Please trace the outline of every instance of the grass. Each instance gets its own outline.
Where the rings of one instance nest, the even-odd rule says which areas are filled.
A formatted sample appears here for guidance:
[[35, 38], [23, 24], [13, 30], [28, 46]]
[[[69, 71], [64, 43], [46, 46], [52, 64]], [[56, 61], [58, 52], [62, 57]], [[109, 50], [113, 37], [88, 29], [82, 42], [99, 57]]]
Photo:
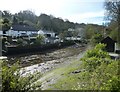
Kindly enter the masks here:
[[76, 70], [80, 69], [80, 65], [82, 63], [77, 61], [71, 64], [66, 67], [58, 69], [55, 70], [56, 73], [54, 74], [61, 73], [61, 69], [63, 71], [61, 76], [57, 81], [56, 83], [51, 85], [53, 89], [64, 90], [71, 90], [75, 89], [76, 85], [77, 87], [79, 83], [78, 81], [80, 81], [81, 76], [80, 78], [81, 73], [79, 73], [73, 74], [72, 72]]
[[[78, 62], [74, 62], [74, 64], [71, 64], [66, 67], [60, 68], [53, 71], [55, 75], [53, 76], [56, 76], [58, 74], [60, 76], [54, 84], [48, 85], [51, 87], [46, 90], [55, 90], [53, 89], [62, 90], [102, 90], [103, 87], [103, 90], [109, 90], [109, 88], [105, 85], [107, 85], [107, 81], [110, 80], [111, 80], [112, 77], [116, 76], [117, 70], [117, 68], [115, 68], [118, 63], [117, 61], [114, 62], [107, 66], [108, 65], [102, 65], [95, 70], [94, 72], [82, 71], [79, 73], [73, 74], [72, 72], [79, 69], [83, 69], [81, 65], [80, 67], [81, 62], [77, 61]], [[102, 68], [104, 69], [101, 69]]]
[[[80, 75], [79, 77], [80, 74], [74, 74], [71, 72], [75, 72], [73, 71], [80, 69], [81, 61], [75, 61], [67, 65], [65, 65], [62, 67], [57, 68], [51, 71], [50, 72], [45, 74], [44, 76], [43, 74], [43, 77], [49, 75], [51, 76], [46, 77], [45, 81], [46, 80], [49, 80], [50, 77], [52, 79], [53, 78], [57, 79], [56, 78], [58, 79], [56, 80], [57, 82], [56, 81], [54, 85], [54, 83], [49, 85], [51, 87], [46, 90], [50, 90], [56, 89], [65, 90], [69, 90], [67, 89], [72, 90], [73, 86], [74, 84], [74, 86], [78, 84], [76, 84], [79, 79]], [[50, 75], [51, 74], [53, 75]]]
[[[56, 79], [54, 83], [48, 83], [49, 85], [50, 86], [45, 89], [50, 90], [115, 90], [120, 91], [120, 84], [118, 70], [119, 65], [118, 62], [120, 62], [120, 60], [115, 60], [104, 58], [100, 57], [102, 58], [99, 58], [101, 62], [101, 64], [96, 65], [96, 67], [91, 71], [90, 72], [88, 67], [87, 69], [87, 67], [92, 65], [84, 65], [83, 61], [77, 60], [78, 61], [72, 60], [74, 61], [68, 64], [65, 64], [64, 66], [57, 68], [53, 70], [48, 73], [47, 72], [44, 76], [51, 74], [50, 76], [46, 77], [45, 81], [46, 80]], [[77, 73], [74, 72], [78, 70], [80, 71]], [[90, 59], [88, 58], [84, 57], [88, 60]], [[95, 53], [99, 53], [99, 50], [98, 52]], [[92, 51], [91, 53], [93, 53]], [[91, 70], [91, 68], [89, 69]]]

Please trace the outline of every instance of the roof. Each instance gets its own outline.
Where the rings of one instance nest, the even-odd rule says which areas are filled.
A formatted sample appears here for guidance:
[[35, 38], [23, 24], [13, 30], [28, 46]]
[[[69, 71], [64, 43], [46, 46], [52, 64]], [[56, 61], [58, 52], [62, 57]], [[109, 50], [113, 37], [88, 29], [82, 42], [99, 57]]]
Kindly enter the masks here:
[[39, 31], [37, 29], [31, 26], [27, 25], [12, 25], [12, 28], [10, 29], [17, 31]]
[[114, 43], [117, 42], [108, 36], [101, 41], [103, 43], [113, 42]]

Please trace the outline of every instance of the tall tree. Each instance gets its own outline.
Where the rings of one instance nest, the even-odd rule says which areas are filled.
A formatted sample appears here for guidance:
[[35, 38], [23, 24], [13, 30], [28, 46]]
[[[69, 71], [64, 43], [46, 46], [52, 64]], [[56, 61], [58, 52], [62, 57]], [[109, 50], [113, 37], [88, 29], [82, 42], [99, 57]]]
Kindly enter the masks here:
[[20, 23], [20, 21], [31, 26], [35, 26], [37, 23], [37, 17], [34, 12], [33, 12], [29, 10], [23, 10], [25, 11], [21, 11], [15, 14], [15, 16]]
[[2, 12], [2, 16], [3, 18], [7, 18], [7, 19], [11, 20], [12, 16], [12, 15], [8, 10], [7, 12], [6, 10]]
[[17, 17], [13, 16], [12, 22], [14, 23], [12, 24], [18, 24], [18, 20]]
[[119, 44], [120, 42], [120, 1], [118, 0], [109, 0], [105, 1], [105, 8], [107, 12], [106, 13], [107, 17], [109, 20], [113, 20], [117, 22], [118, 26], [118, 35], [117, 36]]
[[6, 18], [4, 18], [2, 24], [3, 24], [2, 27], [3, 34], [6, 34], [6, 30], [7, 32], [10, 28], [10, 24], [8, 19]]

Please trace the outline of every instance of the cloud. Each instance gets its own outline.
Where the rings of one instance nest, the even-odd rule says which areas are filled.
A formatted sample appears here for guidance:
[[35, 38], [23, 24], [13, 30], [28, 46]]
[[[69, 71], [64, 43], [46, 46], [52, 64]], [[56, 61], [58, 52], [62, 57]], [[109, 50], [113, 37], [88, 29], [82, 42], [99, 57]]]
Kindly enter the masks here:
[[98, 12], [88, 12], [84, 13], [74, 14], [70, 16], [67, 16], [70, 18], [75, 19], [73, 18], [78, 18], [82, 19], [95, 17], [100, 17], [104, 16], [104, 11], [100, 11]]
[[[21, 10], [28, 10], [26, 9], [34, 11], [37, 15], [40, 15], [41, 13], [45, 13], [49, 15], [51, 14], [56, 17], [60, 17], [64, 19], [69, 19], [71, 21], [75, 22], [79, 22], [88, 18], [89, 20], [89, 18], [102, 16], [104, 15], [102, 10], [102, 4], [103, 0], [1, 0], [0, 3], [0, 9], [3, 10], [11, 10], [9, 11], [13, 13], [13, 14], [20, 11]], [[98, 12], [99, 11], [101, 12]]]
[[[104, 15], [104, 11], [101, 11], [97, 12], [89, 12], [76, 14], [70, 15], [65, 17], [67, 18], [71, 21], [81, 23], [81, 22], [88, 23], [92, 22], [96, 23], [94, 22], [98, 23], [99, 21], [102, 22], [103, 20]], [[65, 19], [65, 18], [64, 17], [64, 19]]]

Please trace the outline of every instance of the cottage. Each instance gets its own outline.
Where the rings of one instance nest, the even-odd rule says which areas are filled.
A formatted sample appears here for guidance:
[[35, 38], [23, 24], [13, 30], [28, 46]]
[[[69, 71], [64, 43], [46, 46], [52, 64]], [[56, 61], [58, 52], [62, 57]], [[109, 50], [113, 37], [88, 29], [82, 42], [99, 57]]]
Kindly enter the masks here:
[[17, 24], [19, 25], [12, 25], [10, 29], [10, 31], [9, 29], [6, 33], [7, 36], [11, 36], [12, 38], [21, 37], [28, 36], [26, 37], [31, 36], [29, 37], [36, 35], [37, 35], [38, 30], [31, 26], [27, 25], [21, 25]]
[[50, 44], [55, 43], [60, 41], [60, 40], [56, 33], [52, 31], [43, 30], [39, 30], [38, 33], [38, 35], [42, 35], [45, 36], [45, 44], [48, 43], [52, 43]]
[[106, 44], [106, 50], [109, 52], [114, 52], [115, 50], [115, 45], [116, 41], [115, 41], [108, 36], [108, 37], [105, 38], [100, 42]]
[[66, 39], [67, 40], [77, 40], [82, 41], [85, 37], [85, 29], [81, 27], [78, 27], [74, 29], [70, 28], [68, 29], [68, 33]]

